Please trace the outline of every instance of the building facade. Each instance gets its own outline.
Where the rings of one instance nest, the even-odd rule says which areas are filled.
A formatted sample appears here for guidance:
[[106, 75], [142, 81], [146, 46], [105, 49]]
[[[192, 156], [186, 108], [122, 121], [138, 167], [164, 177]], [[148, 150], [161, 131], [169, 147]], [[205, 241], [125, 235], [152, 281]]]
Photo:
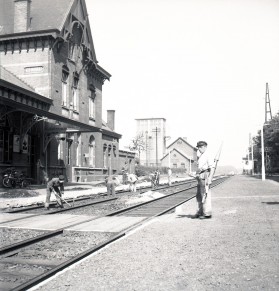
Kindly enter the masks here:
[[122, 136], [114, 131], [115, 114], [114, 110], [107, 110], [107, 123], [102, 120], [102, 88], [105, 81], [110, 79], [111, 75], [99, 65], [95, 53], [85, 0], [61, 0], [57, 1], [45, 0], [32, 1], [28, 0], [0, 0], [0, 154], [0, 172], [9, 167], [14, 167], [33, 179], [37, 183], [45, 183], [48, 179], [63, 173], [70, 182], [84, 182], [99, 179], [110, 172], [114, 174], [119, 173], [119, 140]]
[[191, 145], [183, 138], [180, 137], [177, 139], [167, 147], [167, 152], [165, 156], [161, 159], [161, 165], [164, 167], [176, 168], [180, 168], [184, 169], [188, 172], [196, 171], [197, 167], [197, 149]]
[[145, 149], [140, 156], [140, 163], [143, 165], [156, 167], [161, 165], [161, 158], [165, 155], [166, 149], [166, 118], [146, 118], [144, 119], [136, 119], [136, 128], [137, 136], [141, 136], [144, 144]]

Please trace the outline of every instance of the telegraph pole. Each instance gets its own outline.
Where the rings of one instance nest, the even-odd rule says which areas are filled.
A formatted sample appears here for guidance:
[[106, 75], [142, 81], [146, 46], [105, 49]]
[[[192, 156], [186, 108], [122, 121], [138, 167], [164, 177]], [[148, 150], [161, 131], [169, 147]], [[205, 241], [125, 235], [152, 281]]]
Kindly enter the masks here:
[[267, 122], [268, 116], [268, 112], [270, 115], [270, 119], [272, 119], [271, 106], [270, 104], [269, 89], [268, 83], [266, 83], [266, 87], [265, 102], [265, 122]]
[[145, 131], [146, 139], [145, 147], [146, 153], [146, 166], [148, 166], [148, 154], [147, 150], [148, 146], [147, 142], [148, 140], [148, 131]]
[[158, 145], [157, 136], [158, 130], [157, 126], [155, 130], [156, 134], [156, 166], [158, 169]]
[[264, 182], [265, 178], [265, 157], [264, 140], [264, 125], [267, 123], [268, 119], [268, 114], [270, 114], [270, 119], [272, 119], [271, 106], [270, 104], [269, 89], [268, 83], [266, 83], [266, 87], [265, 102], [265, 121], [263, 125], [262, 124], [261, 133], [261, 144], [262, 162], [262, 179]]
[[261, 130], [261, 144], [262, 160], [262, 181], [266, 180], [265, 179], [265, 160], [264, 145], [264, 135], [263, 131], [264, 129], [264, 125], [263, 123]]
[[156, 136], [156, 166], [158, 169], [158, 132], [160, 132], [160, 128], [157, 127], [151, 131], [155, 132]]

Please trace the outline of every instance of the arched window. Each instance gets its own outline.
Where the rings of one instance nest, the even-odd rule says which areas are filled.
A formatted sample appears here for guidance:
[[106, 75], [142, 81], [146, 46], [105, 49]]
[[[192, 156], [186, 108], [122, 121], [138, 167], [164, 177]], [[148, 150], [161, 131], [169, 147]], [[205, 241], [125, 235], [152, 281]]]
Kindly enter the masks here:
[[108, 161], [107, 166], [110, 170], [111, 172], [112, 168], [112, 148], [110, 144], [108, 147]]
[[79, 82], [79, 77], [77, 73], [78, 72], [74, 72], [73, 77], [72, 92], [73, 90], [73, 108], [75, 111], [79, 111], [79, 86], [78, 88]]
[[103, 167], [106, 168], [107, 168], [108, 164], [107, 166], [107, 146], [108, 145], [104, 144], [103, 149]]
[[81, 146], [81, 134], [79, 133], [77, 134], [76, 147], [76, 166], [80, 166], [81, 164], [81, 150], [80, 152]]
[[72, 61], [76, 62], [78, 59], [78, 58], [82, 56], [81, 46], [80, 46], [81, 44], [83, 32], [83, 28], [81, 24], [77, 21], [73, 22], [72, 32], [71, 36], [69, 40], [69, 57]]
[[69, 104], [69, 98], [68, 87], [69, 87], [68, 83], [69, 71], [68, 67], [64, 65], [62, 69], [62, 80], [61, 78], [62, 84], [62, 106], [66, 106], [66, 108]]
[[91, 167], [95, 167], [95, 140], [94, 136], [90, 136], [89, 143], [89, 166]]
[[[15, 152], [20, 152], [21, 149], [22, 151], [22, 146], [20, 142], [20, 136], [18, 135], [13, 135], [12, 131], [11, 133], [10, 131], [11, 126], [10, 128], [9, 120], [6, 115], [1, 119], [0, 117], [0, 162], [6, 163], [10, 163], [12, 161], [13, 147]], [[0, 110], [0, 116], [1, 114], [1, 108]]]
[[94, 119], [95, 119], [95, 102], [96, 90], [95, 88], [91, 83], [89, 87], [90, 92], [89, 101], [89, 118]]
[[116, 163], [117, 163], [116, 157], [117, 159], [116, 147], [114, 144], [112, 150], [113, 150], [112, 161], [112, 168], [115, 169], [116, 169], [117, 165]]

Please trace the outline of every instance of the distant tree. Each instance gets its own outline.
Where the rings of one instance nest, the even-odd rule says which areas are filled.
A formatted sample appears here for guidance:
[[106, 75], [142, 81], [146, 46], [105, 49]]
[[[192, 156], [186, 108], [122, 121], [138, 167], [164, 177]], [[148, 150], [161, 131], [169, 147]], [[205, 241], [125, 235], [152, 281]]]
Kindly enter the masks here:
[[138, 154], [139, 160], [140, 162], [140, 156], [141, 152], [146, 150], [146, 145], [144, 141], [144, 137], [143, 133], [140, 133], [134, 137], [131, 142], [130, 147], [129, 145], [130, 150], [136, 152]]
[[[275, 171], [279, 171], [279, 111], [273, 118], [264, 125], [264, 140], [265, 154], [265, 158], [267, 170]], [[261, 132], [259, 129], [258, 134], [258, 135], [253, 138], [254, 146], [254, 156], [255, 160], [257, 160], [258, 169], [261, 168], [261, 157], [262, 153], [261, 148]]]

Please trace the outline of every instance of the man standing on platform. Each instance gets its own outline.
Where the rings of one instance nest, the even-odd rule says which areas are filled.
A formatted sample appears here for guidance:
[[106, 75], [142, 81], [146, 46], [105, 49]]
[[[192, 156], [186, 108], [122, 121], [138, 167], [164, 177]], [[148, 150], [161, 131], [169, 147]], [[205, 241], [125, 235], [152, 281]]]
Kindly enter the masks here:
[[64, 194], [64, 177], [65, 176], [61, 175], [57, 178], [52, 178], [47, 184], [47, 192], [45, 206], [46, 209], [49, 210], [49, 206], [50, 202], [51, 193], [54, 192], [58, 205], [62, 208], [63, 208], [63, 204], [61, 199], [61, 195]]
[[196, 178], [198, 182], [197, 191], [196, 197], [198, 205], [198, 210], [194, 218], [198, 218], [202, 219], [207, 218], [211, 218], [212, 216], [211, 196], [211, 192], [210, 187], [214, 173], [214, 169], [215, 165], [213, 160], [209, 156], [207, 150], [207, 143], [204, 141], [199, 141], [196, 146], [200, 154], [198, 157], [198, 163], [197, 165], [198, 169], [196, 174]]

